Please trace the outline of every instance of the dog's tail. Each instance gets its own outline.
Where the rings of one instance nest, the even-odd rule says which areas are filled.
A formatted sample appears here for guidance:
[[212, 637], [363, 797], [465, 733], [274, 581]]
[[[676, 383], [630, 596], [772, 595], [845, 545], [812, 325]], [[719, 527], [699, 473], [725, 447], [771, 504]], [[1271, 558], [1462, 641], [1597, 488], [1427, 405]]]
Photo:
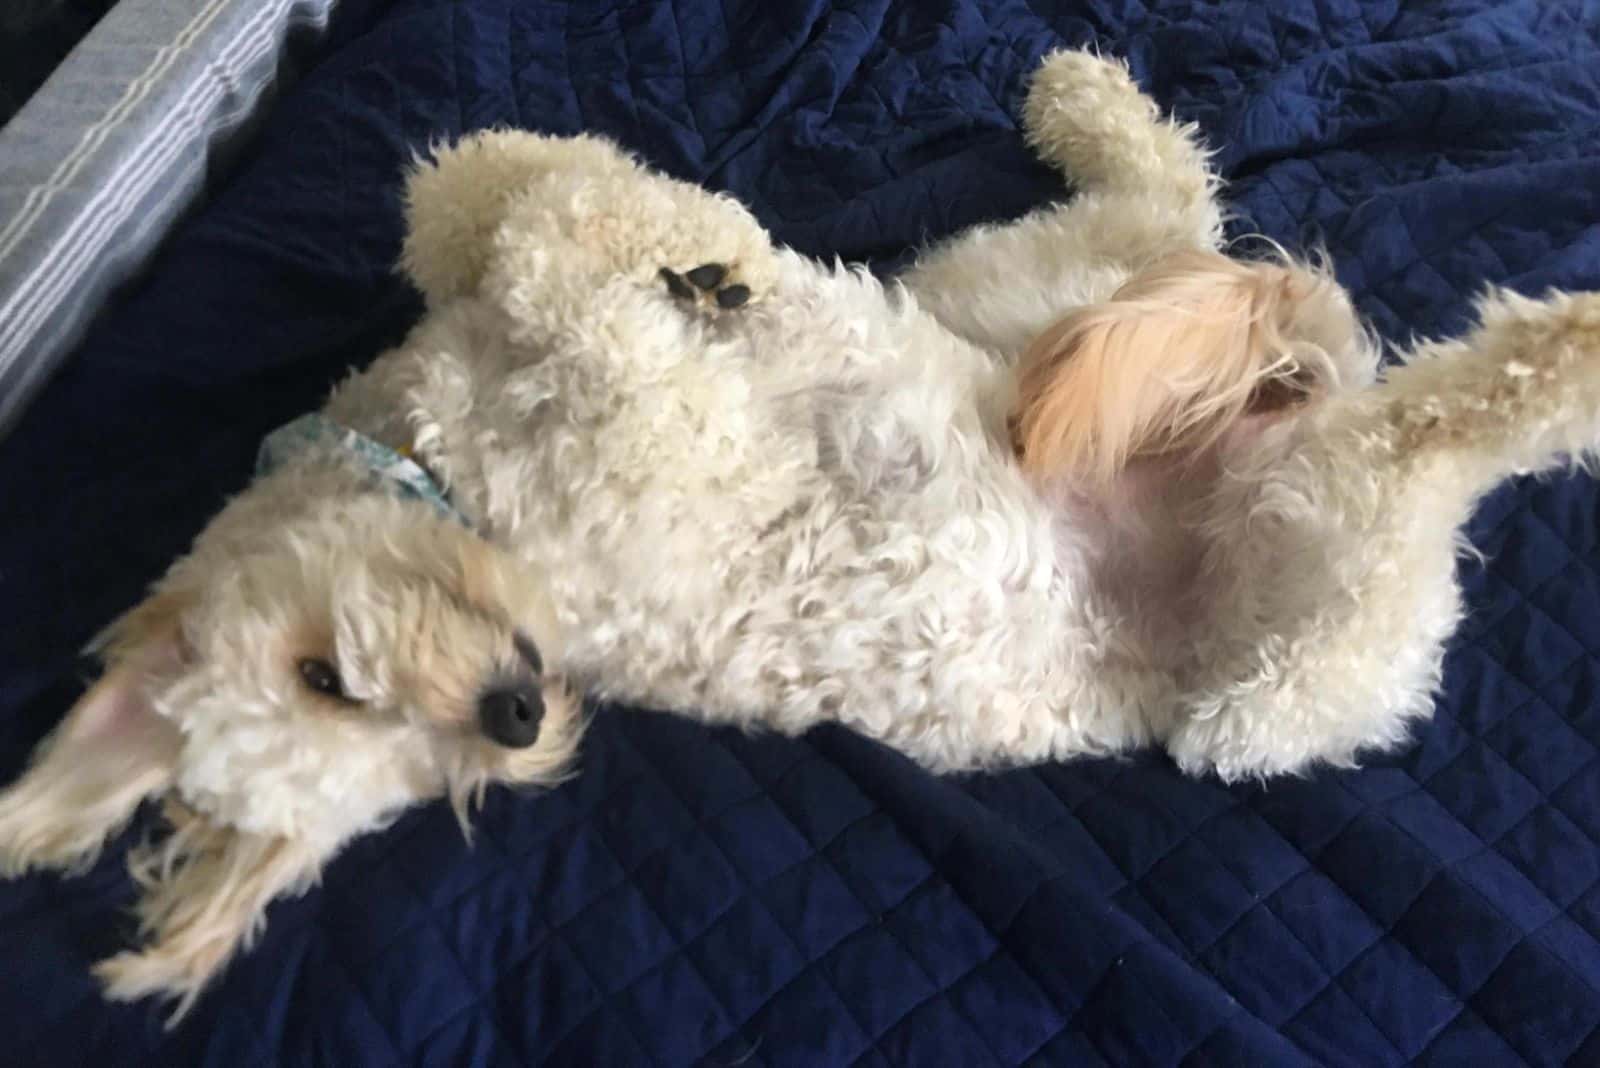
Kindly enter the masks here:
[[1575, 463], [1593, 463], [1600, 454], [1600, 294], [1551, 292], [1538, 301], [1505, 290], [1486, 293], [1477, 306], [1481, 325], [1460, 339], [1422, 344], [1388, 374], [1380, 389], [1349, 398], [1353, 410], [1338, 420], [1353, 425], [1367, 440], [1379, 442], [1390, 463], [1415, 467], [1430, 480], [1443, 477], [1435, 460], [1446, 459], [1468, 493], [1483, 492], [1507, 477]]
[[1063, 475], [1090, 486], [1105, 486], [1132, 460], [1150, 455], [1194, 453], [1214, 443], [1245, 416], [1286, 408], [1305, 397], [1318, 382], [1337, 375], [1336, 348], [1364, 343], [1366, 337], [1340, 287], [1323, 269], [1290, 261], [1240, 262], [1209, 251], [1192, 250], [1167, 256], [1132, 277], [1107, 301], [1071, 312], [1036, 338], [1022, 358], [1013, 428], [1023, 466], [1038, 475]]

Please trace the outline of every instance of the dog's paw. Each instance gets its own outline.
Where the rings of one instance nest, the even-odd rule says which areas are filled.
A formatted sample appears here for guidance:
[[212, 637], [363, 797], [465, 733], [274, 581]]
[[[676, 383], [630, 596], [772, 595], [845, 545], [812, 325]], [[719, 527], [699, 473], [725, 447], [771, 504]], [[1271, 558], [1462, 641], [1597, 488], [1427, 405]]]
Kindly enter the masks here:
[[1206, 193], [1211, 181], [1206, 155], [1193, 125], [1183, 125], [1164, 117], [1154, 100], [1142, 91], [1124, 62], [1084, 51], [1057, 51], [1046, 57], [1031, 79], [1022, 114], [1025, 138], [1041, 159], [1061, 169], [1075, 185], [1120, 189], [1147, 187], [1178, 192], [1186, 200]]
[[1048, 54], [1031, 78], [1023, 112], [1024, 130], [1030, 141], [1048, 161], [1064, 166], [1081, 166], [1103, 149], [1125, 141], [1148, 139], [1148, 127], [1160, 118], [1154, 102], [1142, 93], [1124, 62], [1085, 51], [1063, 50]]
[[1098, 51], [1085, 49], [1058, 49], [1044, 55], [1030, 80], [1029, 90], [1032, 105], [1036, 107], [1087, 99], [1130, 101], [1143, 96], [1125, 61], [1118, 58], [1102, 56]]
[[672, 296], [679, 301], [714, 314], [738, 310], [750, 304], [755, 295], [751, 286], [743, 281], [737, 266], [719, 263], [707, 263], [681, 272], [665, 266], [660, 269], [659, 276]]

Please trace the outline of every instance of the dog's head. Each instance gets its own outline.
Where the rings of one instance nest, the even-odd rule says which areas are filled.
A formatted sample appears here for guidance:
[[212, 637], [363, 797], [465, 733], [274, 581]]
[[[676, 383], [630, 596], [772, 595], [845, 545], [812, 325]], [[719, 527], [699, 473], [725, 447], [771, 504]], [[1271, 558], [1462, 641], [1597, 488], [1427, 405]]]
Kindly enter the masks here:
[[351, 837], [378, 826], [415, 802], [449, 796], [464, 827], [473, 801], [488, 783], [549, 784], [566, 774], [582, 731], [580, 708], [557, 674], [561, 646], [550, 605], [526, 567], [428, 506], [378, 493], [322, 493], [315, 470], [275, 474], [230, 504], [141, 604], [112, 625], [98, 643], [107, 671], [41, 749], [26, 777], [0, 796], [0, 867], [7, 872], [85, 864], [146, 796], [168, 795], [174, 833], [135, 855], [134, 870], [145, 891], [138, 910], [151, 944], [98, 967], [113, 997], [162, 993], [180, 998], [180, 1012], [257, 924], [268, 900], [314, 879], [324, 861]]

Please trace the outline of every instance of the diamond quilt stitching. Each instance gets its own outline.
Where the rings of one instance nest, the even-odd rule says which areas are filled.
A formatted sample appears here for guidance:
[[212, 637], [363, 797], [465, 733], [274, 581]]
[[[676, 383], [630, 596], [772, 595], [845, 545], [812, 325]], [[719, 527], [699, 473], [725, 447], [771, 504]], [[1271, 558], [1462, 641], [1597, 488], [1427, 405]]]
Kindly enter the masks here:
[[[312, 898], [276, 907], [266, 934], [180, 1032], [159, 1033], [146, 1009], [102, 1006], [83, 969], [105, 951], [125, 886], [113, 861], [78, 883], [31, 879], [0, 889], [0, 941], [16, 964], [0, 986], [17, 1062], [328, 1063], [595, 1061], [892, 1064], [936, 1052], [1003, 1062], [1371, 1063], [1478, 1055], [1543, 1062], [1596, 1049], [1600, 967], [1600, 488], [1577, 478], [1514, 486], [1484, 502], [1470, 532], [1491, 560], [1462, 565], [1472, 615], [1450, 653], [1445, 695], [1412, 751], [1263, 790], [1181, 782], [1160, 758], [1078, 763], [969, 782], [935, 782], [867, 744], [826, 731], [804, 741], [748, 738], [614, 709], [597, 720], [580, 780], [547, 797], [491, 799], [469, 852], [444, 813], [420, 813], [352, 849]], [[41, 484], [61, 488], [26, 524], [0, 525], [0, 596], [39, 617], [36, 633], [0, 633], [0, 755], [14, 768], [72, 691], [62, 672], [107, 605], [126, 603], [245, 471], [258, 431], [309, 405], [331, 377], [393, 341], [416, 305], [392, 278], [399, 165], [427, 139], [490, 123], [611, 133], [661, 165], [745, 196], [782, 239], [810, 251], [899, 263], [912, 242], [1026, 210], [1062, 190], [1017, 144], [1014, 115], [1024, 77], [1044, 48], [1093, 39], [1123, 55], [1158, 96], [1211, 135], [1244, 218], [1279, 240], [1320, 235], [1363, 308], [1391, 338], [1458, 328], [1480, 282], [1600, 288], [1600, 14], [1582, 0], [1466, 0], [1447, 6], [1252, 0], [1073, 3], [855, 0], [823, 9], [805, 0], [577, 0], [549, 5], [487, 0], [346, 0], [327, 51], [280, 101], [241, 167], [176, 234], [149, 281], [112, 304], [72, 365], [0, 453], [0, 497], [33, 501]], [[204, 441], [218, 468], [192, 464], [193, 442]]]

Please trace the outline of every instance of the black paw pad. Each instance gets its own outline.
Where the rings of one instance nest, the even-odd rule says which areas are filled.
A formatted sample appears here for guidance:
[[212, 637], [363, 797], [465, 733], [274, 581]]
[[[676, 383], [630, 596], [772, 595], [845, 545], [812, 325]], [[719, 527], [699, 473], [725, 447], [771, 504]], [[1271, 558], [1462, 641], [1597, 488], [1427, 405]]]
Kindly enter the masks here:
[[688, 271], [685, 276], [689, 282], [699, 289], [708, 290], [715, 288], [723, 281], [727, 274], [727, 267], [721, 264], [709, 263]]
[[670, 293], [675, 297], [682, 299], [691, 299], [695, 297], [695, 290], [684, 278], [669, 268], [664, 267], [659, 272], [660, 276], [665, 282]]
[[750, 299], [751, 291], [747, 286], [740, 284], [734, 284], [719, 290], [716, 295], [717, 304], [724, 309], [734, 309], [742, 306]]

